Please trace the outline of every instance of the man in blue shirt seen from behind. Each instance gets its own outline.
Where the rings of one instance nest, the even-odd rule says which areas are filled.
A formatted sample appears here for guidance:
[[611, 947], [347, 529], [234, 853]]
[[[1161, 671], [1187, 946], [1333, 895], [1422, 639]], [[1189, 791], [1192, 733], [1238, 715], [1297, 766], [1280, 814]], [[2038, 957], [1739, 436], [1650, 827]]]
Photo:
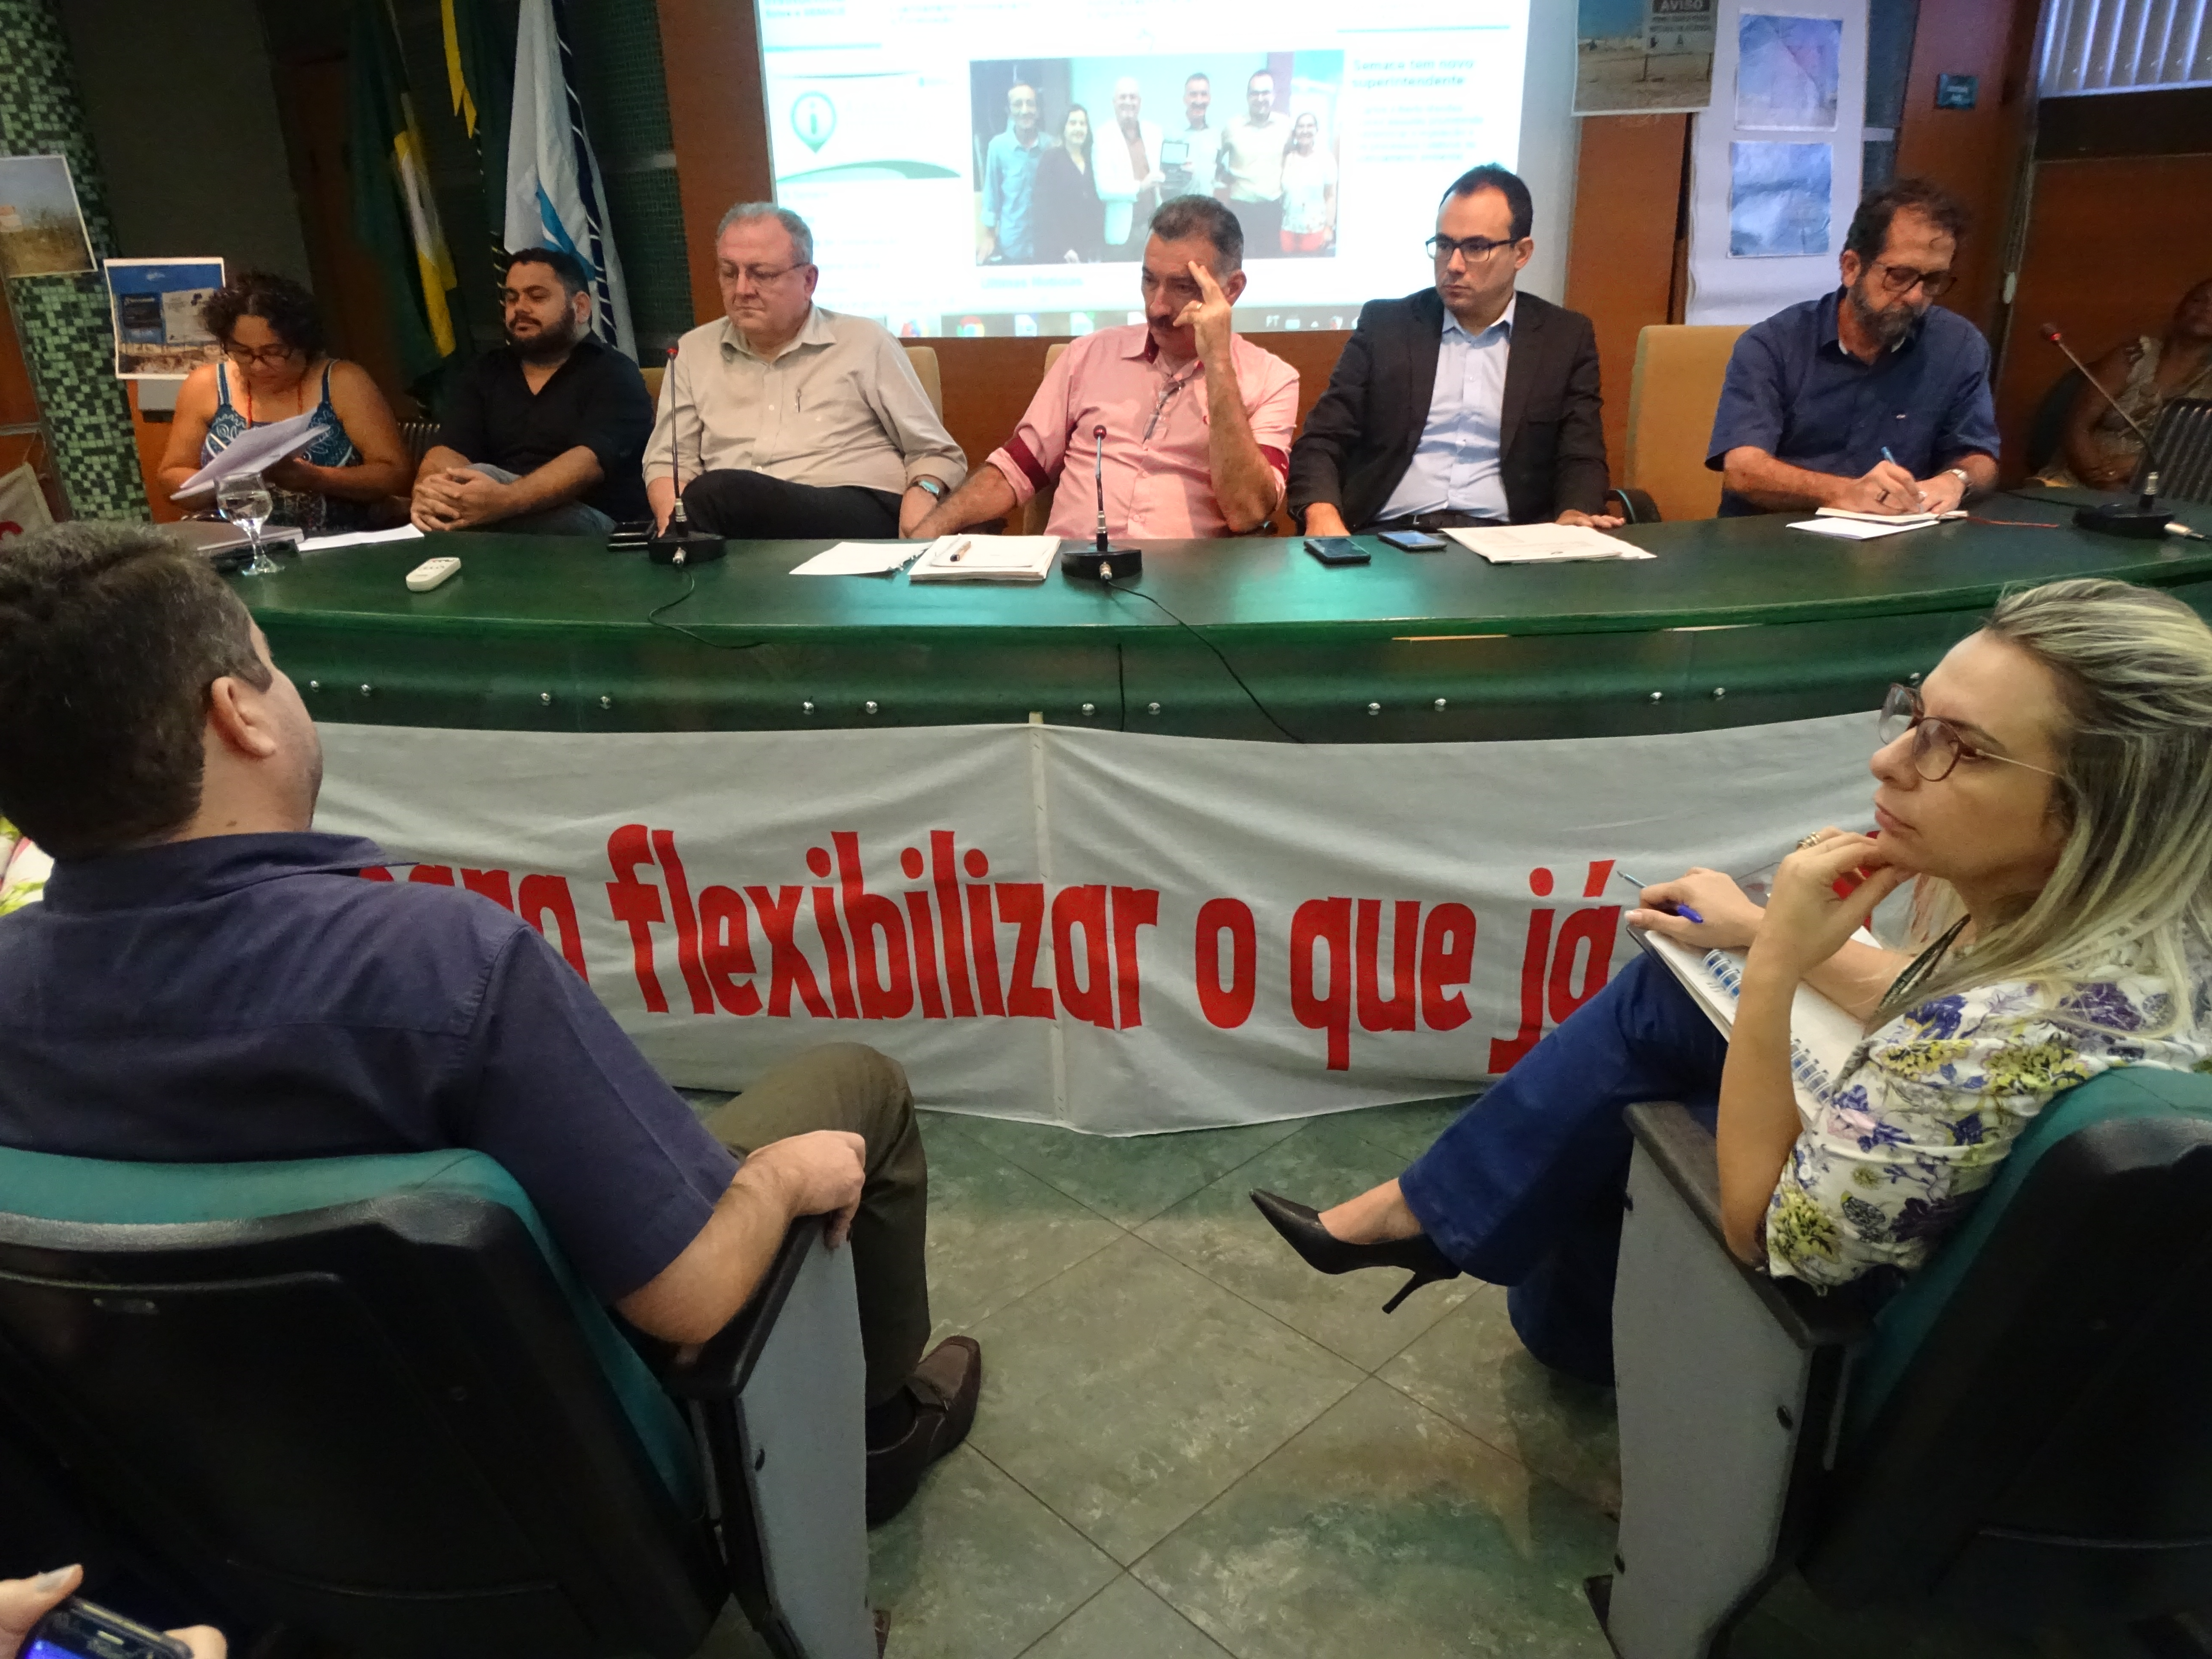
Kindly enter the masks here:
[[866, 1376], [869, 1516], [882, 1520], [910, 1498], [927, 1465], [957, 1443], [972, 1419], [981, 1368], [976, 1344], [955, 1336], [922, 1358], [931, 1322], [921, 1257], [927, 1176], [906, 1080], [896, 1063], [856, 1044], [820, 1048], [770, 1073], [702, 1123], [647, 1063], [578, 975], [526, 921], [487, 898], [455, 888], [360, 878], [389, 860], [373, 842], [311, 830], [322, 759], [314, 723], [238, 597], [202, 558], [153, 527], [70, 523], [0, 545], [0, 810], [56, 860], [44, 899], [0, 920], [0, 1146], [66, 1156], [144, 1162], [259, 1161], [471, 1147], [495, 1158], [519, 1182], [586, 1284], [643, 1332], [677, 1343], [704, 1341], [742, 1308], [796, 1217], [826, 1213], [854, 1252]]
[[1790, 307], [1748, 329], [1735, 344], [1717, 412], [1706, 465], [1723, 473], [1722, 516], [1832, 507], [1882, 515], [1945, 512], [1996, 484], [1998, 442], [1989, 380], [1990, 351], [1979, 331], [1962, 316], [1934, 304], [1954, 283], [1953, 261], [1967, 220], [1962, 205], [1929, 182], [1903, 179], [1867, 196], [1854, 216], [1840, 258], [1841, 289]]
[[1040, 104], [1036, 90], [1025, 83], [1017, 83], [1007, 94], [1008, 127], [991, 138], [986, 151], [981, 207], [982, 234], [977, 263], [987, 263], [996, 258], [1007, 264], [1034, 263], [1034, 184], [1044, 145], [1040, 135]]

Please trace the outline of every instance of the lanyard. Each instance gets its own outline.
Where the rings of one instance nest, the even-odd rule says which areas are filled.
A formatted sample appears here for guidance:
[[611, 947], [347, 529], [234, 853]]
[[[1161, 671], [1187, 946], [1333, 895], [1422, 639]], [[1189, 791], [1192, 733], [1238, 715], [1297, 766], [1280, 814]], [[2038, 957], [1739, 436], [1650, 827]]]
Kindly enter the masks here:
[[1170, 403], [1195, 376], [1203, 364], [1194, 362], [1190, 367], [1166, 384], [1157, 396], [1155, 408], [1140, 441], [1149, 443]]

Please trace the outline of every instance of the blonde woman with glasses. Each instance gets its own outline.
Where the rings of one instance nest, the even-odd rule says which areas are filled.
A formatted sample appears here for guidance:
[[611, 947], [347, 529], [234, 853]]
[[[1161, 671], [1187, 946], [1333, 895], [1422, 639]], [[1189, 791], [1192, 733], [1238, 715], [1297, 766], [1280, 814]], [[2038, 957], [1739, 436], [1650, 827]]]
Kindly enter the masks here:
[[[1891, 688], [1871, 764], [1875, 836], [1823, 829], [1782, 862], [1763, 910], [1726, 875], [1702, 868], [1644, 890], [1630, 924], [1705, 948], [1748, 948], [1733, 1039], [1724, 1042], [1665, 969], [1642, 953], [1466, 1111], [1401, 1177], [1320, 1212], [1268, 1193], [1253, 1194], [1263, 1215], [1320, 1272], [1391, 1266], [1413, 1273], [1404, 1291], [1465, 1272], [1510, 1287], [1508, 1309], [1525, 1346], [1544, 1364], [1599, 1383], [1611, 1382], [1611, 1301], [1631, 1142], [1620, 1113], [1638, 1100], [1678, 1098], [1715, 1129], [1724, 1231], [1741, 1259], [1826, 1289], [1870, 1276], [1875, 1291], [1920, 1267], [1990, 1182], [2017, 1134], [2056, 1095], [2114, 1066], [2212, 1066], [2212, 629], [2172, 597], [2110, 581], [2080, 579], [2011, 595], [1915, 690]], [[1863, 1021], [1867, 1034], [1814, 1111], [1801, 1115], [1793, 1091], [1788, 1017], [1798, 983], [1809, 983]], [[1850, 941], [1876, 903], [1910, 881], [1920, 952], [1911, 957]]]

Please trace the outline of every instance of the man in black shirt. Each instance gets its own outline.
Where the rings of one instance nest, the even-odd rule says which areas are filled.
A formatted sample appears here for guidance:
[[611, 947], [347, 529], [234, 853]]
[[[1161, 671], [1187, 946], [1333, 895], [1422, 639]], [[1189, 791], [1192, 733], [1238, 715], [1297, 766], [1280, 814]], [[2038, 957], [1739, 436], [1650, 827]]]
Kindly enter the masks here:
[[537, 247], [512, 255], [501, 289], [507, 345], [479, 356], [459, 380], [438, 440], [422, 460], [413, 491], [412, 521], [425, 532], [496, 527], [504, 532], [602, 536], [617, 522], [650, 517], [641, 471], [641, 457], [654, 414], [637, 366], [594, 339], [589, 331], [592, 301], [581, 262], [563, 249]]

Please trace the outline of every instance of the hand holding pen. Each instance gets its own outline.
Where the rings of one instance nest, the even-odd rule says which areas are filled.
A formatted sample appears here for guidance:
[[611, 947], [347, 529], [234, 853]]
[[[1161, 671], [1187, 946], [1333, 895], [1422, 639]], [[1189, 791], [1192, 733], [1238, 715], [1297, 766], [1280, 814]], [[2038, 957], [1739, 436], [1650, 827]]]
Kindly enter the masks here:
[[1625, 871], [1615, 870], [1615, 878], [1638, 887], [1639, 908], [1629, 911], [1625, 919], [1633, 927], [1707, 949], [1747, 948], [1757, 933], [1764, 912], [1729, 875], [1711, 869], [1695, 866], [1671, 881], [1644, 884]]

